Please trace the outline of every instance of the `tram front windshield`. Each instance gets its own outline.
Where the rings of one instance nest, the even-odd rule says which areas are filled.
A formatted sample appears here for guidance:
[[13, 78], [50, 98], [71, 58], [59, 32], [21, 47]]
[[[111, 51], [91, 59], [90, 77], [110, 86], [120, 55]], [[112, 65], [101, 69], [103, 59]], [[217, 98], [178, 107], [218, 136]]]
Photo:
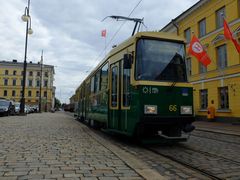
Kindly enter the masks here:
[[136, 57], [136, 71], [135, 76], [136, 80], [164, 81], [185, 82], [187, 81], [186, 70], [184, 58], [185, 53], [184, 49], [184, 44], [182, 43], [173, 42], [160, 40], [140, 39], [137, 44]]

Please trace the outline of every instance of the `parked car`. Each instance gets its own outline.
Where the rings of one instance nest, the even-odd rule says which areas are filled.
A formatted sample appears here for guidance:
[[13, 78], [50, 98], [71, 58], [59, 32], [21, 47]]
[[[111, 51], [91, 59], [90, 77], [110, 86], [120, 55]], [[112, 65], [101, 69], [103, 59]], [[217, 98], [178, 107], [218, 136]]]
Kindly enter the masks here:
[[8, 100], [0, 99], [0, 115], [8, 115], [6, 116], [10, 115], [14, 115], [15, 113], [15, 107], [13, 102]]
[[26, 105], [25, 106], [25, 113], [28, 114], [30, 113], [30, 106]]
[[15, 113], [18, 114], [20, 113], [20, 103], [18, 102], [16, 102], [14, 103], [15, 107]]

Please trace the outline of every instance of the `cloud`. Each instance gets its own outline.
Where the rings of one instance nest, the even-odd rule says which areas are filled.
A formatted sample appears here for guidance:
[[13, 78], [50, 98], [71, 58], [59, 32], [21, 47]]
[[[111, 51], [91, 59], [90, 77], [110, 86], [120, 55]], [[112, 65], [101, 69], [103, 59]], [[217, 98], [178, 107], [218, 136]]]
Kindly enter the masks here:
[[[44, 52], [44, 63], [55, 66], [55, 80], [54, 85], [57, 87], [56, 94], [64, 103], [71, 96], [84, 78], [88, 75], [88, 71], [102, 59], [104, 54], [104, 39], [99, 35], [102, 29], [107, 29], [107, 43], [121, 26], [122, 22], [111, 19], [107, 19], [102, 22], [102, 19], [110, 15], [117, 15], [128, 16], [139, 0], [130, 1], [126, 0], [119, 1], [117, 0], [93, 0], [89, 1], [81, 0], [32, 0], [30, 10], [32, 21], [32, 27], [34, 34], [29, 36], [28, 45], [28, 61], [38, 62], [40, 58], [42, 49]], [[22, 62], [24, 55], [25, 33], [26, 24], [21, 21], [21, 17], [27, 4], [27, 0], [9, 0], [1, 2], [0, 11], [0, 60], [8, 60], [17, 59]], [[131, 17], [143, 18], [149, 30], [159, 30], [171, 20], [198, 1], [196, 0], [182, 0], [180, 4], [178, 0], [173, 0], [167, 1], [159, 0], [145, 1], [143, 0], [135, 10]], [[118, 44], [130, 36], [134, 26], [134, 22], [126, 22], [112, 42], [109, 45], [107, 51], [111, 50], [111, 45]]]

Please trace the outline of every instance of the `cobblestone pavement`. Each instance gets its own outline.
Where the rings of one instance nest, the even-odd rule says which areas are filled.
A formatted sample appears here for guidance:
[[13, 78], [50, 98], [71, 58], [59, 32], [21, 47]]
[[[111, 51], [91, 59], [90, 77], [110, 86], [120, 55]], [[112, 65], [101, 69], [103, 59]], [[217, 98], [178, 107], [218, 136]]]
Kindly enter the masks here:
[[146, 162], [150, 166], [155, 169], [165, 177], [169, 179], [210, 179], [213, 177], [207, 175], [188, 167], [178, 163], [172, 159], [172, 158], [182, 162], [186, 163], [199, 169], [199, 170], [203, 170], [207, 173], [219, 177], [216, 179], [240, 179], [240, 156], [239, 152], [240, 146], [240, 137], [234, 135], [230, 135], [206, 132], [204, 131], [195, 131], [188, 141], [188, 142], [170, 145], [160, 145], [154, 146], [148, 145], [148, 147], [153, 148], [168, 157], [172, 157], [171, 159], [165, 157], [155, 153], [149, 151], [145, 148], [141, 147], [136, 144], [128, 143], [123, 140], [115, 140], [111, 143], [114, 143], [128, 152], [136, 156]]
[[69, 116], [63, 113], [44, 113], [40, 114], [32, 114], [25, 116], [0, 117], [0, 180], [5, 179], [9, 180], [14, 179], [87, 179], [109, 180], [122, 179], [163, 179], [163, 177], [155, 171], [148, 168], [143, 162], [120, 150], [114, 145], [108, 145], [108, 141], [100, 139], [89, 132], [89, 129]]

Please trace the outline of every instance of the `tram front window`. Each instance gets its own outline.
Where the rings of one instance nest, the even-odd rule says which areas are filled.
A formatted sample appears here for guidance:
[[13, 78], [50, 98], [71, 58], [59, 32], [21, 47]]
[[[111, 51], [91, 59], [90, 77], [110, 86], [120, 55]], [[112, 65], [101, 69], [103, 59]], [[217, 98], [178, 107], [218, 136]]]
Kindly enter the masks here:
[[185, 53], [184, 48], [184, 44], [175, 42], [164, 41], [158, 40], [140, 39], [137, 44], [136, 67], [136, 71], [135, 75], [137, 80], [163, 81], [186, 82], [187, 80], [186, 70], [184, 58]]

